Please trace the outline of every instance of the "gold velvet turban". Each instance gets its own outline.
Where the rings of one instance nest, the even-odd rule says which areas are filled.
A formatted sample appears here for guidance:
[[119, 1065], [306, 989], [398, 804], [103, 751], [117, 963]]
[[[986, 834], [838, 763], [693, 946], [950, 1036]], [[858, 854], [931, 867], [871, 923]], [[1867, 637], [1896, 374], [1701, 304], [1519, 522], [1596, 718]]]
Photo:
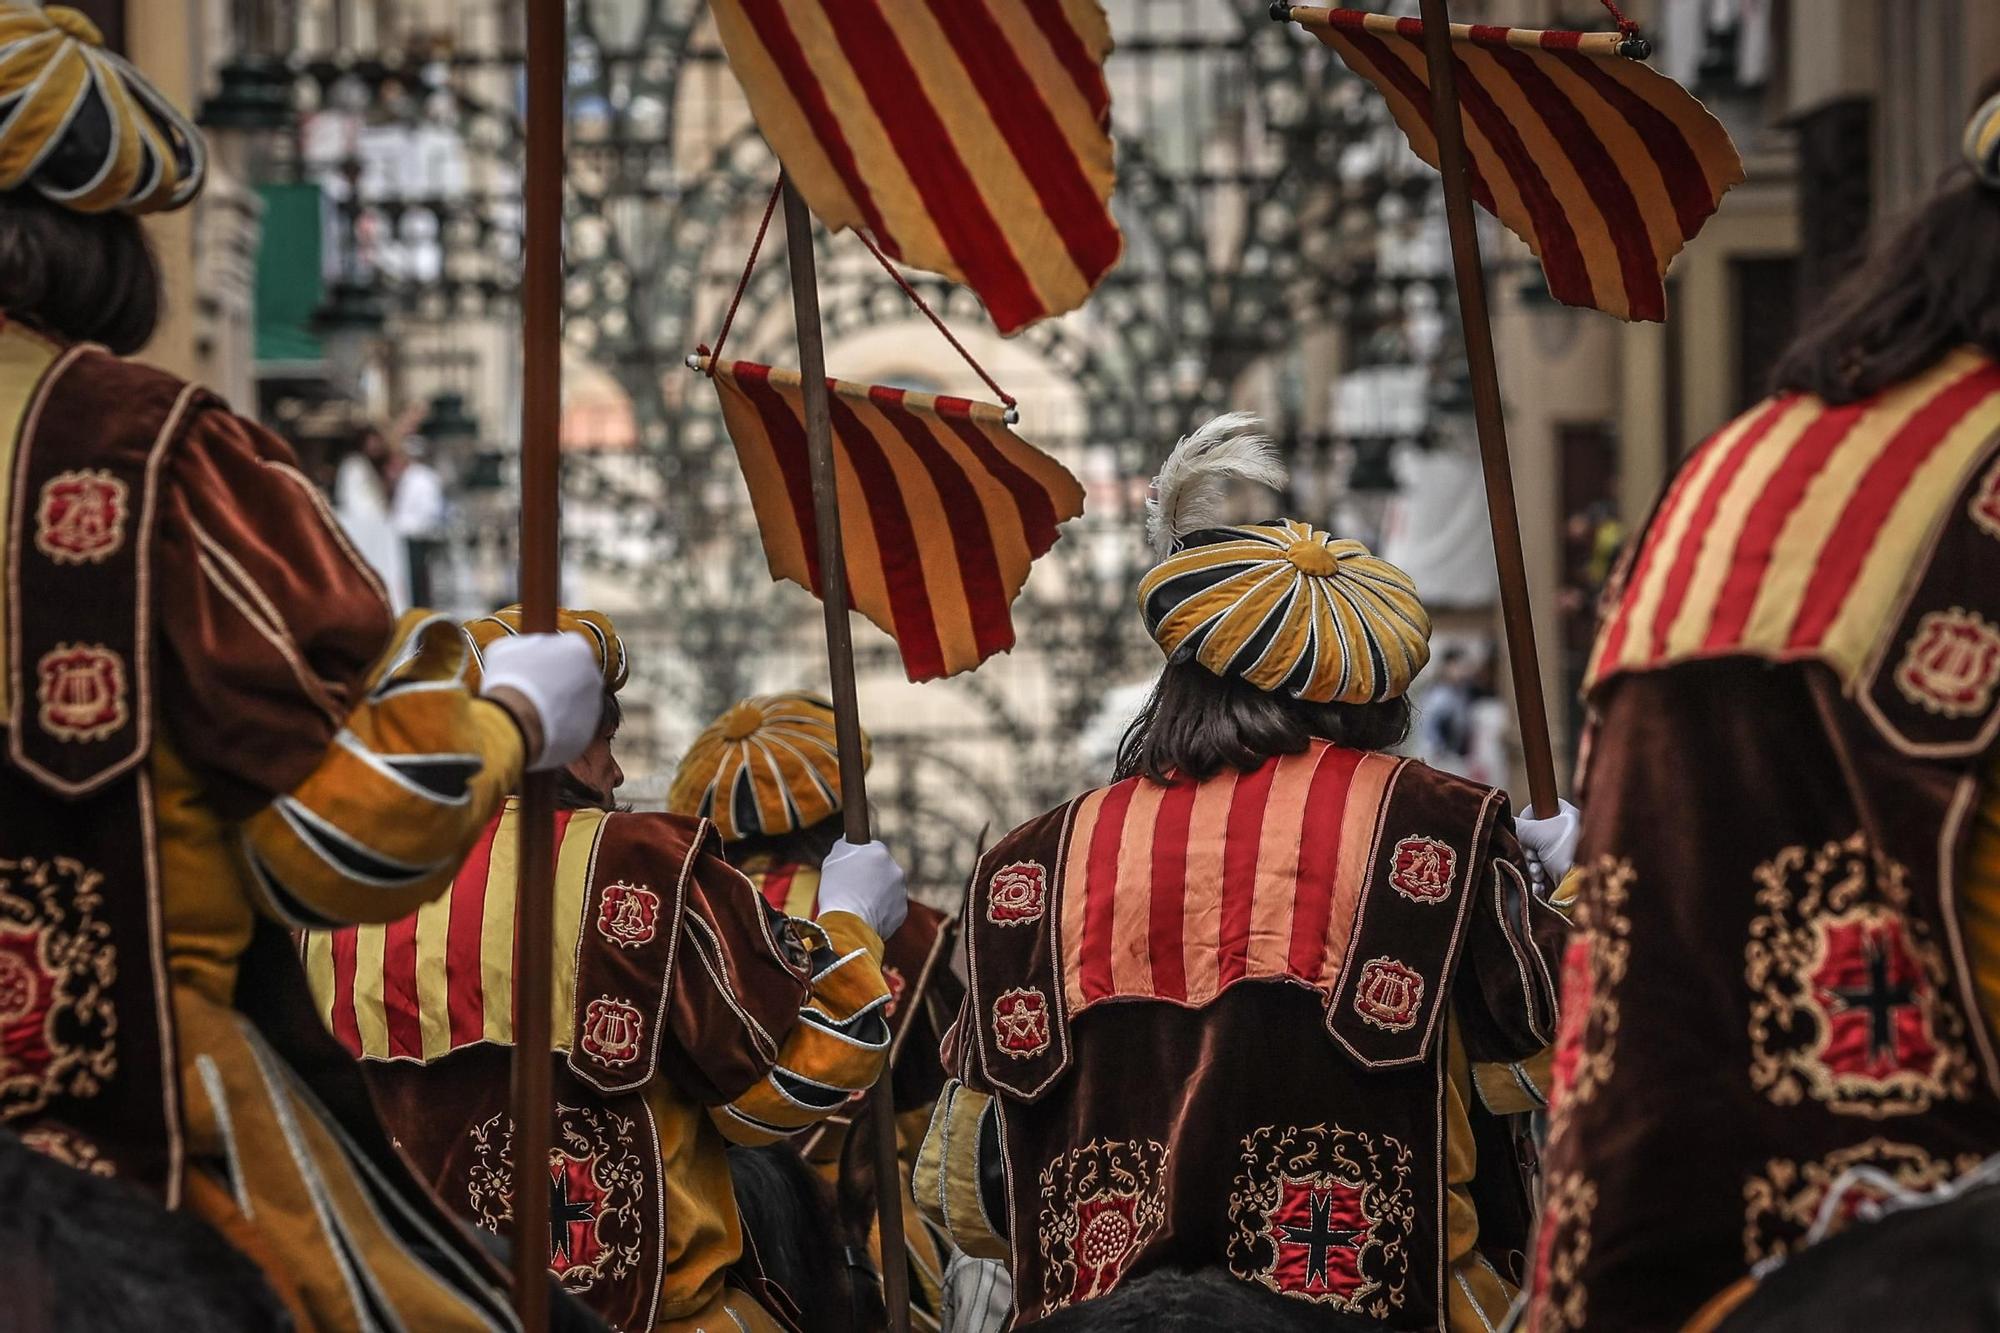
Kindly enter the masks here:
[[[776, 836], [812, 826], [841, 810], [841, 791], [833, 709], [826, 699], [805, 692], [751, 697], [736, 704], [700, 734], [681, 762], [667, 797], [670, 813], [711, 818], [726, 843], [757, 835]], [[869, 741], [863, 736], [864, 763], [869, 757]]]
[[[611, 619], [600, 611], [559, 609], [556, 618], [558, 631], [582, 635], [590, 644], [604, 675], [606, 691], [616, 694], [625, 685], [628, 675], [628, 662], [625, 647]], [[483, 650], [498, 639], [522, 633], [522, 607], [515, 605], [467, 622], [463, 628], [474, 649], [475, 662], [470, 683], [476, 688], [478, 681], [478, 663], [483, 661]]]
[[102, 48], [102, 37], [90, 20], [76, 10], [54, 4], [45, 9], [0, 2], [0, 191], [31, 186], [55, 203], [82, 213], [117, 211], [139, 213], [172, 210], [191, 202], [203, 186], [206, 161], [205, 145], [197, 129], [126, 60]]
[[1192, 657], [1217, 675], [1238, 676], [1265, 691], [1283, 691], [1308, 702], [1370, 703], [1401, 696], [1428, 660], [1431, 622], [1408, 575], [1352, 540], [1335, 539], [1303, 522], [1288, 519], [1266, 524], [1209, 529], [1191, 534], [1140, 582], [1139, 599], [1146, 627], [1173, 662]]

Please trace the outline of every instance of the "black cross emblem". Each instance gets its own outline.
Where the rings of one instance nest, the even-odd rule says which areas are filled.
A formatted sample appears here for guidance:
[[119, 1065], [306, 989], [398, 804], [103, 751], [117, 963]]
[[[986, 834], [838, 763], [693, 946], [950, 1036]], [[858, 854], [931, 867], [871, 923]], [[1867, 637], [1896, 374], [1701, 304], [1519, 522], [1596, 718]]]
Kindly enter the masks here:
[[569, 1171], [560, 1168], [553, 1172], [549, 1212], [551, 1258], [561, 1258], [566, 1264], [573, 1259], [570, 1226], [575, 1225], [590, 1225], [595, 1219], [591, 1200], [571, 1200]]
[[1328, 1267], [1331, 1251], [1336, 1248], [1358, 1249], [1358, 1239], [1366, 1233], [1362, 1228], [1334, 1228], [1330, 1220], [1332, 1197], [1329, 1191], [1313, 1190], [1308, 1197], [1309, 1223], [1304, 1226], [1288, 1223], [1280, 1223], [1280, 1243], [1305, 1246], [1307, 1253], [1306, 1283], [1309, 1287], [1316, 1279], [1323, 1287], [1330, 1284]]
[[1879, 933], [1869, 933], [1864, 937], [1863, 951], [1869, 977], [1865, 986], [1831, 988], [1830, 993], [1841, 1002], [1843, 1010], [1865, 1010], [1869, 1019], [1868, 1049], [1871, 1057], [1886, 1054], [1893, 1059], [1896, 1055], [1894, 1025], [1895, 1012], [1915, 1003], [1914, 987], [1907, 981], [1892, 983], [1890, 975], [1891, 960]]

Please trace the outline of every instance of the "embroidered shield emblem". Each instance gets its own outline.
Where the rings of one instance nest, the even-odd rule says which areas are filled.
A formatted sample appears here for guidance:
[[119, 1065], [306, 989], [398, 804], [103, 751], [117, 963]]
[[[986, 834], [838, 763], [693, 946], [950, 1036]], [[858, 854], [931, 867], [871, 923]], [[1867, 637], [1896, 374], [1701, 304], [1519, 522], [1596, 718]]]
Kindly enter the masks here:
[[1450, 897], [1456, 869], [1456, 851], [1446, 843], [1429, 837], [1413, 836], [1404, 838], [1395, 845], [1389, 877], [1390, 885], [1404, 898], [1421, 903], [1440, 903]]
[[1043, 1309], [1051, 1311], [1110, 1292], [1158, 1229], [1164, 1216], [1164, 1178], [1169, 1149], [1154, 1140], [1095, 1140], [1055, 1158], [1040, 1174], [1041, 1202], [1038, 1218], [1038, 1241], [1043, 1261]]
[[655, 939], [661, 902], [659, 895], [646, 886], [620, 881], [603, 890], [596, 928], [606, 939], [622, 947], [637, 948]]
[[1040, 864], [1030, 860], [1010, 864], [996, 871], [989, 883], [986, 910], [987, 919], [996, 925], [1007, 926], [1031, 924], [1044, 916], [1046, 908], [1046, 869]]
[[[548, 1157], [551, 1189], [547, 1244], [550, 1270], [565, 1290], [575, 1295], [593, 1290], [601, 1281], [626, 1279], [638, 1269], [654, 1218], [648, 1208], [647, 1169], [639, 1154], [656, 1151], [636, 1120], [604, 1107], [576, 1107], [558, 1103], [556, 1110], [556, 1142]], [[474, 1220], [489, 1232], [510, 1235], [512, 1219], [512, 1122], [500, 1112], [473, 1128], [470, 1138], [472, 1153], [465, 1178], [467, 1202]]]
[[119, 970], [108, 923], [100, 919], [102, 876], [69, 859], [0, 861], [0, 1124], [34, 1114], [54, 1098], [94, 1096], [117, 1073], [117, 1015], [109, 995]]
[[122, 729], [129, 717], [126, 674], [122, 657], [104, 646], [65, 643], [44, 654], [38, 664], [38, 721], [45, 733], [65, 742], [90, 742], [103, 739]]
[[549, 1201], [550, 1242], [549, 1270], [561, 1279], [573, 1270], [593, 1270], [604, 1248], [598, 1225], [609, 1194], [595, 1176], [596, 1157], [579, 1157], [554, 1149], [550, 1156], [551, 1191]]
[[1234, 1229], [1226, 1249], [1232, 1273], [1281, 1293], [1381, 1319], [1403, 1303], [1409, 1258], [1408, 1241], [1416, 1213], [1408, 1181], [1411, 1156], [1399, 1140], [1333, 1125], [1261, 1127], [1246, 1137], [1228, 1214]]
[[1422, 1004], [1425, 988], [1423, 976], [1394, 958], [1380, 957], [1364, 963], [1354, 994], [1353, 1006], [1363, 1019], [1372, 1025], [1393, 1032], [1405, 1031], [1415, 1026]]
[[1899, 1072], [1926, 1073], [1932, 1068], [1938, 1055], [1929, 1020], [1935, 994], [1906, 938], [1903, 920], [1883, 911], [1862, 909], [1835, 923], [1815, 923], [1820, 939], [1820, 961], [1811, 974], [1810, 995], [1824, 1022], [1817, 1050], [1820, 1058], [1838, 1075], [1851, 1075], [1880, 1082]]
[[1046, 998], [1040, 990], [1031, 988], [1006, 990], [996, 999], [994, 1007], [994, 1034], [999, 1048], [1011, 1057], [1026, 1059], [1038, 1055], [1049, 1046], [1050, 1033]]
[[122, 546], [128, 509], [126, 483], [104, 469], [63, 472], [44, 483], [37, 504], [36, 546], [43, 554], [60, 563], [98, 562], [106, 559]]
[[1952, 718], [1983, 713], [1990, 703], [1995, 684], [2000, 681], [2000, 630], [1974, 613], [1956, 608], [1923, 616], [1893, 677], [1901, 693], [1931, 712]]
[[[1921, 1147], [1877, 1136], [1835, 1151], [1818, 1160], [1773, 1158], [1764, 1171], [1747, 1179], [1743, 1193], [1745, 1204], [1744, 1257], [1750, 1264], [1794, 1254], [1820, 1217], [1828, 1194], [1839, 1183], [1842, 1187], [1841, 1200], [1830, 1219], [1829, 1233], [1837, 1233], [1890, 1193], [1879, 1182], [1885, 1177], [1906, 1191], [1932, 1191], [1981, 1165], [1979, 1153], [1936, 1157]], [[1867, 1176], [1843, 1178], [1865, 1169]]]
[[585, 1054], [615, 1068], [633, 1063], [641, 1054], [644, 1020], [639, 1010], [631, 1004], [607, 996], [589, 1001], [580, 1037]]
[[1963, 1013], [1951, 994], [1943, 956], [1923, 918], [1911, 910], [1906, 868], [1879, 854], [1859, 832], [1840, 843], [1786, 849], [1756, 870], [1758, 916], [1752, 918], [1743, 974], [1749, 988], [1750, 1083], [1781, 1107], [1811, 1096], [1833, 1112], [1875, 1118], [1926, 1111], [1939, 1100], [1967, 1100], [1975, 1082]]

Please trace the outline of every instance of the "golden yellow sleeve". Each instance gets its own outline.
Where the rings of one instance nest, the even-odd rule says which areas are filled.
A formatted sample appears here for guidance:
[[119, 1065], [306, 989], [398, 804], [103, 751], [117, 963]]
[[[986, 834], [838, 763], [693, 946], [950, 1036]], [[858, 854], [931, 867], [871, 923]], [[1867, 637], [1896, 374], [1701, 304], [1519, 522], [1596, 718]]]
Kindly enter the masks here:
[[2000, 760], [1995, 760], [1985, 773], [1966, 861], [1960, 909], [1973, 980], [1988, 1022], [2000, 1022]]
[[241, 848], [264, 908], [291, 925], [309, 927], [400, 920], [446, 889], [466, 852], [519, 779], [525, 757], [519, 732], [502, 708], [471, 696], [463, 682], [469, 648], [451, 621], [414, 611], [405, 616], [389, 650], [371, 674], [368, 688], [312, 772], [292, 791], [277, 797], [243, 824]]
[[947, 1233], [960, 1249], [975, 1258], [1005, 1260], [1009, 1253], [1004, 1220], [989, 1217], [982, 1185], [982, 1152], [996, 1149], [999, 1140], [988, 1120], [995, 1114], [990, 1096], [970, 1090], [955, 1079], [949, 1081], [936, 1104], [912, 1174], [912, 1192], [919, 1211]]
[[1548, 1047], [1525, 1060], [1513, 1062], [1478, 1062], [1471, 1065], [1472, 1080], [1482, 1104], [1493, 1114], [1513, 1114], [1545, 1108], [1552, 1081], [1553, 1047]]
[[865, 923], [851, 914], [833, 911], [813, 923], [793, 922], [821, 938], [812, 951], [810, 991], [789, 1034], [783, 1039], [770, 1070], [741, 1095], [710, 1113], [725, 1137], [738, 1144], [756, 1147], [793, 1134], [839, 1111], [854, 1094], [873, 1086], [887, 1058], [891, 1036], [883, 1011], [890, 995], [881, 971], [883, 943]]

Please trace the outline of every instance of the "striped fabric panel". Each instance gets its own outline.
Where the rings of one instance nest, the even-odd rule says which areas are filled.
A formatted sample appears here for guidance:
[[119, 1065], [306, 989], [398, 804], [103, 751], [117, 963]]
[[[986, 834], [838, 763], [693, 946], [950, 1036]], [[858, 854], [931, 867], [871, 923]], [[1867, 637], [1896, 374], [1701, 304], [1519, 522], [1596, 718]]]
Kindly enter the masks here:
[[[515, 803], [510, 800], [507, 810], [487, 827], [445, 894], [395, 923], [306, 932], [305, 962], [318, 1009], [330, 1030], [351, 1054], [368, 1059], [432, 1062], [464, 1046], [487, 1042], [508, 1046], [513, 1040], [514, 935], [518, 832]], [[556, 1050], [568, 1050], [574, 1004], [576, 951], [591, 860], [604, 815], [603, 811], [559, 811], [552, 1014]]]
[[758, 857], [744, 863], [740, 869], [771, 906], [791, 917], [809, 920], [816, 918], [820, 872], [818, 868], [794, 863], [782, 863], [766, 857]]
[[831, 228], [865, 228], [896, 259], [970, 285], [1004, 334], [1080, 306], [1121, 255], [1123, 241], [1108, 206], [1115, 175], [1109, 128], [1109, 93], [1100, 65], [1112, 46], [1109, 27], [1095, 0], [714, 0], [718, 32], [759, 127], [816, 215]]
[[1064, 980], [1071, 1013], [1112, 998], [1155, 998], [1192, 1006], [1206, 1005], [1239, 980], [1290, 976], [1319, 988], [1333, 985], [1368, 871], [1369, 856], [1384, 794], [1401, 760], [1316, 743], [1307, 753], [1273, 760], [1251, 774], [1225, 773], [1205, 782], [1180, 782], [1167, 787], [1131, 778], [1083, 798], [1072, 829], [1062, 891]]
[[1586, 687], [1623, 672], [1724, 655], [1824, 659], [1848, 680], [1861, 670], [1942, 507], [1951, 501], [2000, 429], [2000, 366], [1969, 350], [1950, 355], [1929, 373], [1863, 403], [1835, 409], [1800, 395], [1766, 401], [1707, 440], [1684, 465], [1648, 528], [1619, 600], [1601, 628]]
[[[1542, 264], [1552, 296], [1567, 304], [1596, 308], [1625, 319], [1659, 321], [1666, 316], [1663, 277], [1673, 257], [1695, 236], [1727, 190], [1745, 178], [1740, 158], [1722, 125], [1681, 86], [1636, 60], [1620, 55], [1621, 35], [1453, 25], [1455, 63], [1474, 197], [1531, 247]], [[1435, 168], [1438, 163], [1421, 22], [1350, 10], [1299, 7], [1291, 15], [1380, 90], [1416, 154]]]
[[[1083, 488], [1059, 463], [1011, 433], [999, 408], [966, 400], [828, 379], [848, 581], [854, 607], [897, 641], [909, 679], [920, 682], [966, 671], [1015, 643], [1010, 611], [1034, 561], [1058, 540], [1058, 525], [1082, 513]], [[704, 361], [718, 389], [726, 424], [748, 483], [772, 575], [819, 592], [817, 543], [799, 377], [793, 372], [740, 361]]]

